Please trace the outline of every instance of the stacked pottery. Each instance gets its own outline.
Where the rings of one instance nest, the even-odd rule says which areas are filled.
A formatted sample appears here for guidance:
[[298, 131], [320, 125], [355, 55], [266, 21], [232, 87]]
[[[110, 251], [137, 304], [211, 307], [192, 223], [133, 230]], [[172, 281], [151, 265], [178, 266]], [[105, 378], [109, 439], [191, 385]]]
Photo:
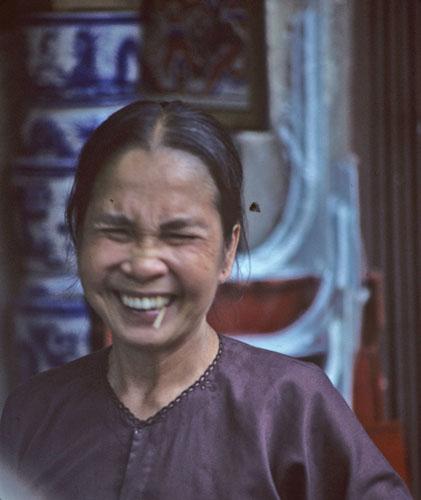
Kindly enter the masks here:
[[35, 373], [64, 363], [89, 352], [91, 348], [91, 326], [88, 312], [77, 276], [74, 253], [65, 221], [65, 209], [72, 185], [78, 155], [83, 144], [94, 128], [118, 108], [137, 98], [139, 79], [139, 54], [143, 35], [137, 11], [86, 12], [38, 12], [26, 18], [21, 25], [24, 54], [25, 80], [27, 100], [23, 119], [20, 125], [20, 144], [13, 168], [13, 191], [19, 219], [18, 228], [23, 250], [23, 266], [25, 273], [20, 293], [15, 306], [15, 331], [21, 377], [25, 378]]

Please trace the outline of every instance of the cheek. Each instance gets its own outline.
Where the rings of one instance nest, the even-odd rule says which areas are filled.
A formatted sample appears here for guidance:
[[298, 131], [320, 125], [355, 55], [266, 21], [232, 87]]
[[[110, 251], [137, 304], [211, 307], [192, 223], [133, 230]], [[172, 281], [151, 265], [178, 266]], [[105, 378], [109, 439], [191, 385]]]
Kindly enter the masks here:
[[79, 272], [82, 282], [90, 283], [101, 280], [107, 270], [108, 270], [117, 264], [122, 258], [121, 254], [114, 245], [106, 244], [104, 241], [86, 240], [81, 246], [78, 252], [78, 266]]
[[212, 295], [218, 283], [218, 280], [222, 265], [222, 259], [218, 248], [211, 248], [208, 246], [203, 246], [203, 248], [197, 248], [184, 252], [174, 261], [174, 268], [184, 283], [186, 287], [190, 289], [193, 293], [203, 294], [207, 291]]
[[91, 285], [98, 280], [98, 273], [99, 271], [98, 266], [98, 262], [85, 248], [83, 251], [79, 251], [78, 258], [78, 270], [79, 274], [82, 284], [86, 291], [87, 286]]

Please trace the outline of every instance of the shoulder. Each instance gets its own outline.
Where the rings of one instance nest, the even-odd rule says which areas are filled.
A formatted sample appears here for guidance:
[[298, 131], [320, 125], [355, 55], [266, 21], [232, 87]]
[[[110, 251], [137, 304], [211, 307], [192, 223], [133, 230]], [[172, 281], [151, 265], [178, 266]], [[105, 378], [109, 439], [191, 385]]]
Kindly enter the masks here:
[[308, 392], [324, 390], [334, 390], [333, 386], [323, 370], [315, 364], [297, 359], [277, 352], [255, 347], [230, 337], [223, 337], [223, 352], [227, 359], [226, 364], [230, 372], [241, 373], [242, 379], [252, 379], [261, 384], [266, 385], [272, 388], [282, 384], [283, 387], [290, 385], [299, 387]]
[[4, 409], [3, 414], [19, 409], [22, 410], [27, 407], [33, 409], [39, 406], [49, 404], [52, 400], [61, 398], [74, 392], [78, 392], [86, 390], [99, 379], [102, 367], [106, 359], [108, 352], [108, 347], [90, 354], [59, 367], [42, 372], [34, 376], [14, 389], [7, 399]]
[[[308, 492], [325, 491], [323, 498], [332, 497], [328, 491], [338, 491], [337, 498], [410, 498], [400, 480], [366, 434], [353, 412], [322, 370], [311, 363], [303, 362], [287, 356], [248, 345], [231, 338], [224, 337], [224, 353], [226, 357], [223, 370], [228, 404], [235, 406], [231, 413], [249, 429], [252, 421], [254, 431], [265, 436], [262, 440], [280, 484], [285, 485], [292, 476], [305, 484], [308, 478]], [[391, 497], [382, 495], [386, 491], [393, 492]]]
[[[101, 373], [101, 367], [106, 358], [107, 350], [103, 349], [60, 367], [49, 370], [36, 375], [26, 382], [17, 387], [8, 397], [4, 406], [0, 422], [0, 457], [14, 469], [36, 435], [46, 437], [53, 428], [59, 429], [60, 427], [68, 429], [72, 421], [78, 421], [83, 416], [82, 412], [89, 406], [102, 380]], [[79, 413], [74, 411], [80, 407]]]
[[296, 359], [282, 354], [255, 347], [225, 336], [223, 342], [223, 354], [225, 358], [221, 365], [220, 373], [223, 378], [222, 387], [229, 392], [230, 398], [233, 402], [253, 413], [267, 412], [269, 408], [274, 420], [281, 419], [287, 414], [297, 416], [289, 425], [299, 425], [314, 419], [324, 418], [326, 423], [333, 420], [349, 420], [354, 418], [348, 404], [334, 386], [323, 370], [314, 364]]

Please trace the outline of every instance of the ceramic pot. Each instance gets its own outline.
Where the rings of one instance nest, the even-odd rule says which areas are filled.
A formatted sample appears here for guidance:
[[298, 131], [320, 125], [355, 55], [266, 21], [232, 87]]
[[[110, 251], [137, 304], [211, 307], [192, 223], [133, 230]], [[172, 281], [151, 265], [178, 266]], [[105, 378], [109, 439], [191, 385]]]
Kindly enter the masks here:
[[84, 143], [95, 128], [111, 114], [130, 101], [122, 100], [111, 105], [93, 106], [45, 106], [39, 105], [31, 107], [25, 115], [21, 124], [20, 137], [20, 152], [21, 156], [31, 157], [33, 161], [42, 162], [47, 160], [74, 167], [75, 161]]
[[140, 76], [139, 55], [142, 44], [143, 32], [139, 14], [135, 11], [111, 11], [107, 12], [54, 12], [34, 14], [23, 20], [22, 27], [27, 86], [39, 98], [43, 97], [69, 101], [108, 99], [117, 96], [130, 95], [138, 91]]
[[15, 339], [20, 358], [20, 378], [25, 379], [38, 372], [63, 364], [86, 354], [90, 351], [90, 324], [87, 308], [81, 293], [80, 285], [75, 276], [59, 277], [61, 278], [32, 275], [24, 283], [20, 297], [16, 304], [14, 317], [16, 334]]
[[75, 260], [69, 233], [65, 221], [65, 209], [73, 182], [73, 169], [62, 164], [61, 167], [53, 166], [46, 162], [41, 165], [32, 163], [30, 159], [21, 158], [15, 161], [12, 181], [15, 206], [16, 230], [24, 257], [24, 266], [26, 270], [47, 273], [66, 274], [75, 272]]

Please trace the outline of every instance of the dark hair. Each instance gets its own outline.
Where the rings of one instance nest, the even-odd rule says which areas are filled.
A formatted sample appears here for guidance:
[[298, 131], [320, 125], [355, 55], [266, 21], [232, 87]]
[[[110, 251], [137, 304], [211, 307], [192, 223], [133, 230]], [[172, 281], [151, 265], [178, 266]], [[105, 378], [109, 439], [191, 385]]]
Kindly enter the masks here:
[[205, 164], [217, 187], [219, 194], [217, 205], [221, 218], [225, 242], [229, 241], [235, 224], [239, 223], [242, 229], [240, 248], [247, 251], [247, 243], [244, 231], [244, 216], [242, 200], [243, 168], [238, 153], [228, 132], [211, 116], [180, 101], [166, 102], [136, 101], [115, 112], [94, 131], [81, 150], [74, 183], [67, 208], [66, 217], [72, 239], [76, 246], [82, 227], [92, 192], [97, 176], [104, 166], [117, 155], [133, 147], [138, 147], [150, 151], [157, 134], [159, 145], [185, 151], [199, 158]]

